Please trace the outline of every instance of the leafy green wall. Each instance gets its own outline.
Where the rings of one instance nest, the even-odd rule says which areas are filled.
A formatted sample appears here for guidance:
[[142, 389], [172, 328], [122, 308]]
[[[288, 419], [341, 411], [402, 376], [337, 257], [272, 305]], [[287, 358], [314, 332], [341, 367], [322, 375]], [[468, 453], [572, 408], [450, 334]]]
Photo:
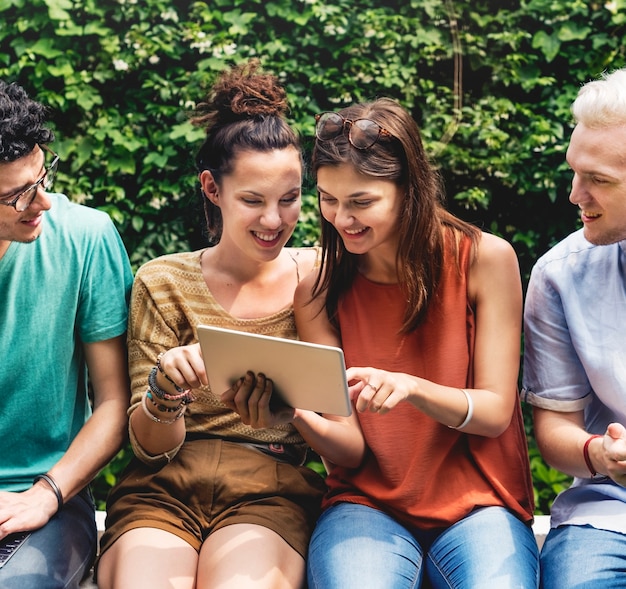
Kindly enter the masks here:
[[[581, 84], [603, 71], [624, 66], [626, 0], [603, 2], [576, 0], [219, 0], [206, 1], [122, 0], [0, 0], [0, 78], [21, 83], [31, 95], [49, 105], [58, 140], [54, 144], [62, 159], [57, 187], [74, 199], [108, 211], [121, 232], [135, 268], [148, 259], [167, 252], [204, 246], [192, 160], [201, 135], [186, 122], [186, 114], [205, 93], [216, 73], [228, 65], [255, 56], [284, 82], [292, 103], [291, 120], [310, 150], [314, 113], [383, 95], [396, 98], [410, 110], [423, 130], [426, 143], [445, 178], [450, 208], [462, 217], [513, 242], [525, 282], [536, 257], [577, 226], [576, 209], [566, 201], [571, 177], [563, 159], [571, 126], [569, 106]], [[569, 480], [544, 464], [536, 452], [529, 419], [528, 430], [539, 512], [547, 510], [555, 493]], [[302, 221], [293, 241], [298, 244], [315, 243], [318, 233], [315, 191], [307, 178]], [[100, 502], [130, 453], [126, 449], [95, 482]]]

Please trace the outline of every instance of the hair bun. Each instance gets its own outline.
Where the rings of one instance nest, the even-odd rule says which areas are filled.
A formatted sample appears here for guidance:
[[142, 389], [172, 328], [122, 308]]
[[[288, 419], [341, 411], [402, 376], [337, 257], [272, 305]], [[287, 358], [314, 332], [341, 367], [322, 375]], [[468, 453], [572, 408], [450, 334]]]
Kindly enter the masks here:
[[254, 59], [223, 72], [213, 85], [211, 93], [205, 102], [199, 104], [196, 110], [196, 115], [192, 120], [196, 125], [209, 126], [225, 124], [244, 119], [268, 116], [283, 116], [288, 107], [285, 90], [280, 86], [276, 77], [271, 74], [262, 73], [259, 61]]

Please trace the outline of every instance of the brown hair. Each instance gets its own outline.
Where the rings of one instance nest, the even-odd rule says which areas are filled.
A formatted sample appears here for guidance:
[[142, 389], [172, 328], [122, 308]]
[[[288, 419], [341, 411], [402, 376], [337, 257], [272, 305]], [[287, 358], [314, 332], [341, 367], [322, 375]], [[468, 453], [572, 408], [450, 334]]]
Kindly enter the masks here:
[[[345, 131], [329, 141], [316, 139], [312, 159], [312, 167], [315, 175], [320, 167], [350, 164], [361, 174], [390, 180], [403, 189], [404, 200], [398, 222], [399, 243], [396, 260], [400, 284], [406, 293], [407, 305], [402, 328], [405, 333], [414, 329], [424, 320], [429, 305], [436, 293], [440, 280], [445, 243], [445, 227], [452, 229], [458, 256], [458, 243], [463, 235], [468, 235], [476, 245], [480, 234], [478, 229], [455, 217], [444, 208], [444, 192], [440, 176], [431, 165], [424, 150], [418, 125], [404, 108], [392, 99], [381, 98], [371, 102], [353, 105], [340, 111], [339, 115], [351, 120], [366, 118], [375, 122], [390, 133], [391, 137], [383, 136], [372, 146], [364, 151], [351, 146]], [[326, 291], [326, 311], [330, 320], [335, 324], [338, 304], [341, 295], [348, 290], [356, 275], [358, 256], [347, 251], [340, 236], [332, 224], [322, 218], [322, 266], [314, 288], [314, 295]]]
[[[248, 150], [265, 152], [275, 149], [283, 149], [293, 145], [301, 154], [300, 140], [286, 121], [285, 114], [288, 108], [286, 93], [275, 76], [261, 72], [258, 60], [251, 60], [244, 64], [236, 66], [222, 73], [215, 83], [205, 101], [198, 104], [191, 118], [193, 124], [206, 128], [206, 139], [196, 155], [197, 171], [210, 170], [218, 184], [223, 176], [232, 171], [234, 160], [241, 151]], [[203, 199], [209, 239], [214, 243], [219, 242], [222, 230], [221, 210], [207, 199]]]

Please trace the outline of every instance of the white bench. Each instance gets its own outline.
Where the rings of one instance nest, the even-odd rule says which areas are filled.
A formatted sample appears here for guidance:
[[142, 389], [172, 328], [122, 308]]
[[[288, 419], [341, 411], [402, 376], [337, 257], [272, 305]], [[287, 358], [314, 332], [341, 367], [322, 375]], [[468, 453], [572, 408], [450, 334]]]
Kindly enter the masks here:
[[[550, 528], [550, 515], [536, 515], [533, 526], [533, 531], [539, 547], [541, 547]], [[96, 511], [96, 521], [98, 533], [98, 542], [101, 536], [104, 531], [104, 527], [106, 514], [104, 511]]]
[[534, 520], [533, 531], [539, 548], [540, 550], [546, 537], [550, 529], [550, 515], [536, 515]]
[[95, 516], [98, 534], [98, 543], [105, 529], [105, 524], [106, 512], [104, 511], [96, 511]]
[[[550, 515], [536, 515], [533, 526], [533, 531], [539, 548], [541, 549], [546, 536], [550, 528]], [[96, 511], [96, 520], [98, 532], [98, 543], [104, 530], [104, 526], [106, 514], [104, 511]], [[96, 584], [89, 578], [81, 584], [81, 589], [97, 589]]]
[[[96, 511], [95, 516], [97, 528], [97, 534], [98, 548], [100, 540], [105, 528], [106, 511]], [[80, 589], [97, 589], [97, 585], [93, 582], [93, 571], [91, 571], [89, 577], [83, 581], [80, 585]]]

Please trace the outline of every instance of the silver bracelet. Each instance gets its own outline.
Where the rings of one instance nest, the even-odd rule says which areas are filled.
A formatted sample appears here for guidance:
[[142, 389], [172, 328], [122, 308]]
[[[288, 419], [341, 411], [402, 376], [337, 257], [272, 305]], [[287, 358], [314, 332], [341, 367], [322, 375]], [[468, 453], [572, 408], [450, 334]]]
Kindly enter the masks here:
[[453, 429], [460, 430], [466, 427], [470, 422], [473, 416], [474, 404], [471, 395], [464, 389], [460, 389], [464, 394], [467, 400], [468, 406], [467, 413], [464, 420], [460, 425], [456, 426], [447, 426]]
[[62, 509], [64, 502], [62, 493], [58, 485], [54, 480], [49, 474], [45, 473], [36, 476], [33, 481], [33, 484], [36, 484], [39, 480], [43, 480], [47, 483], [54, 493], [56, 497], [58, 506], [57, 507], [57, 513]]

